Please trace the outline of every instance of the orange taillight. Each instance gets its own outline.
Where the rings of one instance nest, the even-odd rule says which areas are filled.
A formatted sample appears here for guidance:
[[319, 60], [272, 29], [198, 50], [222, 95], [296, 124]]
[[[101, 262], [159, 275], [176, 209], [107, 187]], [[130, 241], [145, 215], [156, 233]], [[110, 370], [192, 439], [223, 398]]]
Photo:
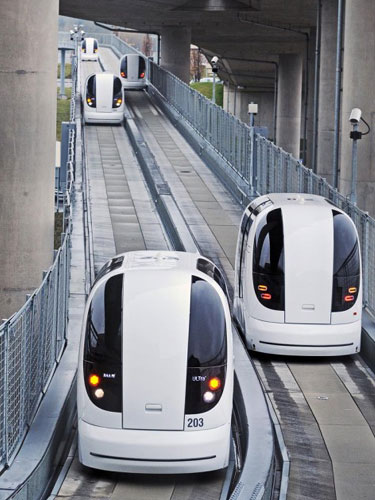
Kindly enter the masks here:
[[269, 288], [265, 285], [258, 285], [258, 290], [261, 291], [267, 291], [268, 289]]
[[266, 300], [270, 300], [272, 299], [272, 295], [268, 293], [262, 293], [261, 296], [262, 299]]
[[348, 289], [348, 293], [351, 294], [353, 294], [357, 292], [357, 288], [355, 287], [351, 287]]
[[347, 295], [344, 297], [344, 301], [347, 302], [351, 302], [355, 300], [355, 297], [352, 295]]
[[97, 387], [100, 382], [100, 377], [98, 375], [92, 374], [89, 378], [89, 384], [92, 386]]
[[219, 378], [218, 377], [214, 377], [209, 380], [208, 385], [211, 391], [213, 391], [218, 390], [221, 386], [221, 382]]

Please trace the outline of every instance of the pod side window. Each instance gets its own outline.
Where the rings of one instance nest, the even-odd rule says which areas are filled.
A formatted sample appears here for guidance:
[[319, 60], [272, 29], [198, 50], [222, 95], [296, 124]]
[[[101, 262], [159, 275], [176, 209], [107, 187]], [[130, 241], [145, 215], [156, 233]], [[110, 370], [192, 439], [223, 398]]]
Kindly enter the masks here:
[[[193, 277], [191, 288], [190, 316], [188, 350], [188, 359], [185, 414], [194, 414], [206, 412], [215, 406], [219, 400], [223, 391], [225, 383], [227, 356], [226, 322], [224, 308], [220, 297], [212, 285], [200, 278]], [[211, 388], [214, 380], [215, 388]], [[207, 397], [206, 393], [210, 393]]]
[[92, 299], [89, 309], [87, 318], [84, 354], [84, 375], [87, 392], [92, 402], [100, 408], [109, 411], [121, 412], [122, 404], [122, 301], [123, 275], [119, 274], [110, 278], [99, 286]]
[[333, 209], [334, 250], [333, 281], [332, 308], [332, 312], [338, 312], [347, 310], [354, 305], [357, 299], [360, 285], [360, 258], [359, 245], [357, 235], [353, 225], [348, 216]]
[[238, 285], [239, 297], [243, 297], [243, 274], [245, 266], [246, 249], [247, 247], [248, 237], [250, 230], [253, 221], [250, 214], [246, 211], [242, 219], [240, 231], [241, 235], [241, 239], [239, 253], [237, 257], [239, 262], [238, 279]]
[[226, 284], [223, 276], [218, 268], [214, 264], [209, 261], [201, 258], [197, 260], [197, 269], [202, 272], [206, 274], [216, 281], [223, 291], [227, 298], [228, 297], [228, 293]]
[[144, 57], [139, 57], [138, 68], [138, 76], [139, 78], [143, 78], [145, 77], [145, 73], [146, 65], [145, 60], [142, 58]]
[[123, 256], [119, 256], [121, 257], [116, 257], [108, 261], [104, 265], [100, 270], [95, 279], [95, 280], [94, 284], [106, 274], [107, 274], [122, 266], [124, 258]]
[[83, 52], [86, 52], [86, 40], [83, 40], [81, 46]]
[[98, 50], [98, 43], [96, 39], [94, 39], [93, 44], [94, 53], [95, 52], [99, 51]]
[[284, 310], [284, 291], [285, 287], [284, 270], [284, 238], [281, 208], [269, 212], [262, 218], [257, 227], [254, 241], [253, 264], [253, 282], [256, 295], [261, 304], [268, 308], [276, 310]]

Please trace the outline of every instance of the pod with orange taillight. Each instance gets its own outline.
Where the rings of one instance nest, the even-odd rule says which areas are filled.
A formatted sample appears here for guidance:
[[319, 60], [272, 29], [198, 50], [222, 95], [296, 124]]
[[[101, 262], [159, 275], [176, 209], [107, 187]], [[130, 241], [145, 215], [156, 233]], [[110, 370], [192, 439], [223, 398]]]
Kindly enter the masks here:
[[138, 54], [125, 54], [120, 60], [120, 64], [119, 73], [121, 77], [124, 89], [129, 90], [141, 90], [147, 87], [147, 61], [142, 55]]
[[123, 472], [162, 473], [181, 473], [202, 472], [224, 468], [228, 465], [233, 392], [233, 355], [231, 319], [225, 282], [218, 268], [201, 255], [182, 252], [140, 251], [120, 255], [108, 262], [99, 273], [88, 298], [83, 324], [78, 375], [78, 439], [79, 459], [84, 465], [100, 469]]
[[83, 109], [84, 119], [86, 123], [109, 123], [118, 124], [123, 121], [124, 111], [124, 93], [122, 87], [121, 81], [119, 77], [110, 73], [97, 73], [89, 76], [86, 80], [83, 95]]
[[85, 38], [81, 43], [81, 60], [84, 61], [97, 61], [99, 57], [99, 47], [98, 42], [96, 39], [92, 38]]
[[250, 349], [273, 354], [325, 356], [354, 354], [360, 350], [362, 298], [360, 247], [356, 227], [348, 215], [324, 198], [314, 195], [275, 193], [256, 198], [247, 208], [242, 217], [237, 245], [235, 269], [234, 315]]

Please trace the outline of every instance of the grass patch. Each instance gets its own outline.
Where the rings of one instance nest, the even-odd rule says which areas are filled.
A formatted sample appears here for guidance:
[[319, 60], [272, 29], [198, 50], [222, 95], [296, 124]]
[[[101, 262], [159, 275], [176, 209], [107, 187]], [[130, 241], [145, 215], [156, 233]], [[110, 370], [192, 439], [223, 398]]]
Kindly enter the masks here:
[[[72, 64], [69, 63], [65, 64], [65, 78], [71, 79], [71, 65]], [[59, 62], [58, 67], [57, 78], [60, 78], [61, 65]]]
[[[56, 127], [56, 140], [61, 142], [61, 122], [70, 120], [70, 108], [71, 88], [65, 88], [65, 92], [68, 99], [57, 99], [57, 104]], [[61, 89], [57, 88], [57, 96], [59, 93]]]
[[55, 212], [54, 227], [54, 249], [57, 250], [61, 245], [61, 234], [63, 231], [63, 213], [61, 212]]
[[[191, 84], [190, 85], [190, 86], [202, 94], [206, 97], [211, 100], [212, 98], [212, 89], [213, 85], [212, 82], [195, 82]], [[223, 84], [216, 84], [215, 89], [215, 96], [216, 104], [222, 107], [223, 107]]]

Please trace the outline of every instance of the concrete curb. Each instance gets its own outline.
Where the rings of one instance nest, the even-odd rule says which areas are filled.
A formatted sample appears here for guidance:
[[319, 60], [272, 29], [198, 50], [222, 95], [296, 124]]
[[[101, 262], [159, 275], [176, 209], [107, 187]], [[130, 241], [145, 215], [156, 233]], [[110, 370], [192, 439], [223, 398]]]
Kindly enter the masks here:
[[235, 387], [234, 408], [240, 427], [244, 458], [240, 474], [235, 488], [230, 496], [230, 500], [263, 500], [272, 498], [275, 461], [274, 430], [261, 385], [249, 355], [236, 329], [233, 324], [234, 336], [235, 374]]
[[373, 372], [375, 372], [375, 320], [373, 316], [366, 310], [363, 311], [362, 324], [361, 351], [361, 355]]

